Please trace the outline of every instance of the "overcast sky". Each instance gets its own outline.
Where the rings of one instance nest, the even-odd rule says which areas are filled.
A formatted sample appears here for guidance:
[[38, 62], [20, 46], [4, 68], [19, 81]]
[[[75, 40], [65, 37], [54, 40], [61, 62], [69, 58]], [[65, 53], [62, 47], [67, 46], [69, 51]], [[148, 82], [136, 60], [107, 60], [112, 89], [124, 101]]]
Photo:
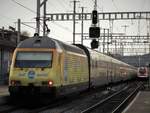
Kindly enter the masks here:
[[[17, 26], [13, 23], [16, 22], [18, 18], [20, 18], [22, 22], [28, 22], [35, 21], [36, 14], [15, 3], [14, 1], [16, 1], [25, 6], [31, 9], [36, 12], [36, 0], [0, 0], [0, 27], [4, 26], [7, 30], [8, 26], [11, 26], [15, 27]], [[97, 0], [98, 2], [98, 11], [101, 12], [111, 12], [116, 11], [114, 12], [131, 11], [150, 11], [150, 0]], [[72, 22], [49, 22], [48, 25], [51, 30], [50, 35], [52, 37], [63, 41], [68, 42], [72, 41]], [[47, 5], [47, 13], [59, 13], [72, 12], [73, 6], [70, 0], [48, 0]], [[124, 28], [120, 26], [125, 25], [125, 24], [129, 26], [127, 29], [127, 35], [129, 34], [133, 35], [137, 35], [138, 30], [137, 27], [138, 20], [133, 21], [129, 20], [127, 21], [115, 21], [114, 24], [114, 32], [120, 33], [124, 32]], [[93, 8], [94, 4], [93, 0], [80, 0], [80, 3], [77, 4], [77, 12], [81, 12], [80, 8], [78, 8], [82, 6], [86, 7], [85, 12], [91, 12]], [[140, 21], [140, 33], [142, 34], [146, 34], [147, 29], [147, 25], [145, 19], [144, 21]], [[22, 31], [28, 31], [32, 36], [35, 31], [35, 30], [28, 27], [22, 25]], [[109, 28], [109, 22], [103, 21], [101, 21], [100, 24], [101, 27]], [[84, 26], [85, 28], [84, 32], [88, 32], [88, 27], [90, 27], [91, 23], [86, 21]], [[76, 31], [80, 33], [80, 22], [79, 22], [77, 23], [76, 24]], [[77, 36], [76, 36], [78, 41], [81, 37]], [[29, 24], [34, 27], [35, 27], [35, 24]]]

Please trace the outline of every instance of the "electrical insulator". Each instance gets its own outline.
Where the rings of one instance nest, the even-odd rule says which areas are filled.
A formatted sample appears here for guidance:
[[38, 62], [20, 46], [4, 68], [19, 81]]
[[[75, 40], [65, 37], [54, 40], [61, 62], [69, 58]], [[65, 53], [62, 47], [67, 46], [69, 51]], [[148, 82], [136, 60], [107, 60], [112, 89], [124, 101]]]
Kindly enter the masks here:
[[97, 24], [98, 20], [98, 17], [97, 10], [93, 10], [92, 13], [92, 24]]

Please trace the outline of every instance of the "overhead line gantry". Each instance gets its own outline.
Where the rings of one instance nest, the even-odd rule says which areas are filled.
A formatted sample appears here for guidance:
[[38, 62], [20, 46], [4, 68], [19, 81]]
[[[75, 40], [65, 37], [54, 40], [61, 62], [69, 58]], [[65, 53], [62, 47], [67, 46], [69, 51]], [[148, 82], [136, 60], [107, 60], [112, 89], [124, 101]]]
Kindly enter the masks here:
[[[98, 13], [98, 19], [101, 20], [121, 20], [136, 19], [150, 19], [150, 12], [146, 11], [148, 12], [144, 11], [146, 12], [106, 12]], [[48, 13], [46, 14], [49, 21], [73, 21], [73, 17], [74, 13]], [[91, 13], [83, 13], [83, 20], [91, 20], [92, 18], [92, 17]], [[82, 13], [76, 13], [75, 16], [76, 21], [82, 20]]]

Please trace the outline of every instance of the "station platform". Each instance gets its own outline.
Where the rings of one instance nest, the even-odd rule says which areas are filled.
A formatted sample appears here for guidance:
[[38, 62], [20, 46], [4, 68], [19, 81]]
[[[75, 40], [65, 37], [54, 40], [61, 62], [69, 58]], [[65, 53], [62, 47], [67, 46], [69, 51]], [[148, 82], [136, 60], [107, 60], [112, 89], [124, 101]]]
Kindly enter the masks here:
[[134, 99], [129, 105], [122, 113], [150, 113], [150, 91], [140, 91], [136, 96]]
[[0, 96], [9, 95], [8, 88], [8, 86], [4, 85], [0, 85]]

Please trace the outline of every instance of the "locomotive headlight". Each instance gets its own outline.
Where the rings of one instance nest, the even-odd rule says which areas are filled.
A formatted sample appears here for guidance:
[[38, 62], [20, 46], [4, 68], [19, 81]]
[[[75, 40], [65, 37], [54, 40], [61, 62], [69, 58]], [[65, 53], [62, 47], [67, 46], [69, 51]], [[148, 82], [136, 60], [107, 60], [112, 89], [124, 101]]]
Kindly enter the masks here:
[[11, 80], [11, 82], [10, 82], [13, 87], [16, 83], [16, 81], [15, 80]]
[[50, 86], [54, 85], [53, 84], [53, 83], [50, 79], [48, 82], [49, 87]]
[[10, 83], [12, 86], [20, 85], [21, 84], [20, 81], [15, 80], [11, 80]]

